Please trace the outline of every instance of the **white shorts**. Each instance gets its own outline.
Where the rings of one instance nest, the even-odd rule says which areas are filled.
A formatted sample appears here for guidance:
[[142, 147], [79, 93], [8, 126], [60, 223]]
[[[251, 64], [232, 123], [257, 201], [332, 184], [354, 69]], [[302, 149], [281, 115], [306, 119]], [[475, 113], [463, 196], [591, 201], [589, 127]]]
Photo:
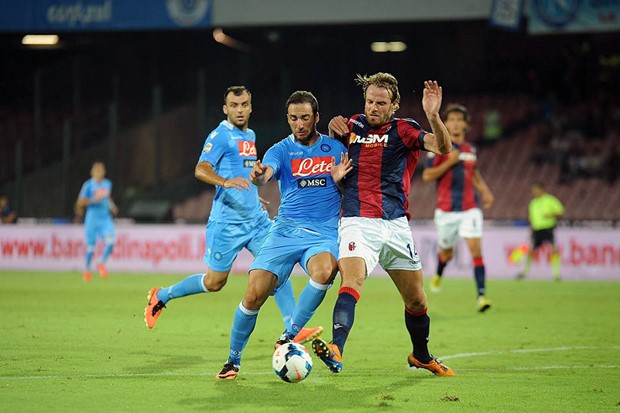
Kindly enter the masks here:
[[440, 248], [445, 249], [449, 249], [454, 246], [457, 234], [463, 238], [481, 238], [483, 231], [483, 216], [482, 211], [478, 208], [473, 208], [465, 211], [453, 212], [448, 212], [437, 209], [435, 211], [434, 220], [438, 233], [438, 243]]
[[385, 220], [380, 218], [344, 217], [340, 219], [339, 232], [339, 259], [353, 257], [364, 258], [366, 265], [366, 276], [373, 271], [378, 263], [385, 270], [409, 270], [414, 271], [422, 269], [422, 264], [415, 247], [408, 221], [403, 217], [392, 220]]

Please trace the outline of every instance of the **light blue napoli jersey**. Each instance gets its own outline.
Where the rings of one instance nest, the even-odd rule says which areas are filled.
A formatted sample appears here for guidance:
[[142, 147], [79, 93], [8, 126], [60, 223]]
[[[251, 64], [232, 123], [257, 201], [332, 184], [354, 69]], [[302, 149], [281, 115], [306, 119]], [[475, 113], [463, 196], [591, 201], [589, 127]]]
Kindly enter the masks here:
[[[207, 136], [198, 162], [209, 162], [217, 174], [223, 178], [230, 179], [237, 177], [243, 177], [249, 180], [249, 174], [256, 162], [257, 156], [255, 141], [255, 133], [250, 128], [245, 132], [235, 127], [225, 119]], [[266, 213], [259, 202], [257, 186], [251, 185], [249, 190], [241, 190], [216, 186], [216, 193], [209, 219], [211, 221], [238, 223], [253, 220], [259, 214]]]
[[338, 141], [321, 134], [316, 142], [311, 146], [302, 145], [296, 141], [293, 134], [277, 143], [266, 152], [262, 163], [274, 169], [274, 178], [278, 180], [281, 197], [281, 202], [278, 213], [278, 220], [282, 219], [293, 221], [299, 227], [311, 229], [322, 228], [337, 229], [341, 200], [341, 195], [330, 174], [330, 164], [333, 156], [338, 164], [342, 153], [346, 153], [346, 147]]
[[[110, 180], [104, 178], [101, 182], [97, 182], [94, 178], [90, 178], [89, 180], [85, 181], [78, 196], [80, 197], [88, 199], [90, 202], [86, 209], [85, 221], [104, 219], [111, 217], [110, 206], [110, 201], [112, 188], [112, 184]], [[96, 202], [94, 201], [96, 197], [100, 200]]]

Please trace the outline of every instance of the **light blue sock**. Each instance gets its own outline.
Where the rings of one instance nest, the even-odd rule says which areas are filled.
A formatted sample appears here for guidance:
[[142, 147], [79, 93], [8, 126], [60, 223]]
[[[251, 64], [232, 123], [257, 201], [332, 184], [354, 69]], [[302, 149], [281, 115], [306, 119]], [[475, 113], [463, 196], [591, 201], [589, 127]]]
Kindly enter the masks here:
[[173, 299], [190, 295], [207, 292], [206, 288], [204, 286], [203, 280], [204, 274], [195, 274], [187, 277], [175, 284], [169, 287], [160, 289], [157, 294], [158, 299], [162, 301], [165, 304], [172, 299]]
[[292, 316], [295, 309], [295, 298], [292, 287], [292, 284], [289, 277], [287, 281], [275, 295], [274, 297], [277, 304], [281, 312], [284, 324], [285, 329], [290, 329]]
[[316, 310], [323, 300], [327, 291], [331, 286], [331, 284], [321, 284], [310, 279], [308, 283], [300, 295], [291, 323], [292, 325], [288, 332], [296, 336], [311, 318]]
[[114, 243], [112, 242], [110, 243], [106, 243], [102, 255], [100, 259], [100, 263], [105, 264], [105, 263], [113, 251], [114, 245]]
[[90, 271], [92, 261], [94, 254], [94, 246], [87, 246], [85, 261], [86, 271]]
[[258, 310], [250, 310], [243, 306], [243, 302], [241, 302], [236, 310], [233, 322], [230, 339], [230, 351], [228, 361], [233, 363], [235, 365], [240, 365], [241, 355], [255, 327], [258, 313]]

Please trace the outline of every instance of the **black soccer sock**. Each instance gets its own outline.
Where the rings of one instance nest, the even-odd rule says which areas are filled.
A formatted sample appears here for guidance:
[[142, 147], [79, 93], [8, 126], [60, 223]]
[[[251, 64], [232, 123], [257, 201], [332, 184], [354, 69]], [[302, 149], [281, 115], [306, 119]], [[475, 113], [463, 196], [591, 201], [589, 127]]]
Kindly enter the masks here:
[[359, 299], [359, 294], [352, 288], [344, 287], [339, 290], [338, 296], [333, 313], [333, 318], [332, 343], [337, 345], [342, 355], [344, 350], [344, 346], [354, 322], [355, 310], [356, 304]]
[[474, 274], [478, 295], [478, 296], [485, 295], [485, 268], [484, 263], [482, 257], [477, 257], [473, 259], [474, 263]]
[[438, 253], [438, 260], [437, 271], [437, 275], [441, 277], [443, 274], [443, 272], [449, 260], [443, 260], [440, 253], [439, 255]]
[[410, 335], [413, 348], [414, 357], [419, 361], [425, 364], [431, 362], [431, 357], [428, 348], [430, 325], [430, 318], [427, 314], [427, 309], [418, 312], [414, 312], [406, 308], [405, 309], [405, 321], [407, 329]]

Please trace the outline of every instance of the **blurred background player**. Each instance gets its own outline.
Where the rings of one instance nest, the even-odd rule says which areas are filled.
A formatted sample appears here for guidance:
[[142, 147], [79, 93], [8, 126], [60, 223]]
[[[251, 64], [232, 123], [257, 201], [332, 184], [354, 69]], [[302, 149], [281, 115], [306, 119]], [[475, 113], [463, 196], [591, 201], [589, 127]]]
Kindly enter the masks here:
[[457, 235], [464, 239], [472, 256], [477, 293], [477, 308], [481, 313], [491, 308], [491, 301], [486, 297], [485, 268], [482, 255], [481, 242], [483, 230], [483, 217], [476, 190], [482, 195], [482, 204], [484, 208], [491, 208], [494, 202], [494, 197], [478, 169], [476, 148], [464, 140], [470, 126], [470, 115], [464, 106], [454, 103], [448, 105], [442, 114], [442, 118], [450, 134], [452, 143], [452, 151], [446, 155], [428, 154], [423, 176], [424, 182], [437, 181], [437, 204], [434, 215], [434, 220], [438, 233], [439, 250], [437, 272], [430, 280], [430, 289], [437, 294], [440, 290], [444, 269], [454, 254], [454, 247]]
[[430, 327], [430, 318], [427, 313], [427, 298], [424, 291], [422, 265], [414, 244], [409, 223], [408, 199], [411, 181], [421, 149], [442, 154], [452, 150], [449, 134], [439, 115], [442, 98], [442, 88], [434, 81], [424, 81], [422, 105], [433, 133], [425, 132], [415, 120], [393, 117], [401, 104], [397, 78], [388, 73], [377, 73], [370, 76], [357, 76], [356, 83], [362, 87], [365, 103], [363, 114], [354, 115], [350, 120], [338, 115], [329, 122], [329, 129], [337, 134], [348, 138], [349, 155], [353, 162], [353, 170], [344, 181], [344, 193], [339, 231], [339, 268], [342, 280], [333, 312], [332, 342], [328, 343], [319, 337], [312, 342], [313, 350], [332, 372], [339, 373], [343, 367], [342, 353], [354, 321], [356, 305], [360, 298], [365, 280], [378, 263], [387, 272], [397, 288], [404, 303], [404, 318], [414, 351], [406, 358], [411, 367], [422, 368], [441, 376], [453, 376], [454, 372], [429, 353], [428, 346]]
[[546, 243], [550, 245], [552, 252], [550, 258], [550, 262], [552, 266], [552, 273], [554, 280], [560, 281], [560, 258], [558, 250], [555, 243], [554, 232], [558, 220], [564, 213], [564, 206], [556, 197], [546, 192], [544, 185], [540, 182], [535, 182], [530, 189], [533, 197], [529, 204], [529, 219], [531, 231], [531, 246], [528, 251], [527, 258], [523, 270], [517, 276], [518, 280], [526, 277], [528, 273], [533, 259], [533, 255], [536, 250]]
[[[311, 278], [301, 293], [290, 324], [276, 343], [276, 347], [294, 339], [309, 320], [323, 300], [337, 272], [338, 238], [338, 225], [341, 197], [337, 184], [350, 170], [351, 163], [345, 156], [346, 149], [343, 144], [317, 132], [316, 126], [319, 120], [319, 105], [315, 95], [306, 91], [296, 91], [286, 101], [287, 119], [292, 133], [269, 149], [264, 156], [263, 163], [257, 161], [250, 175], [252, 182], [260, 187], [273, 178], [277, 179], [281, 195], [281, 203], [272, 228], [250, 268], [248, 286], [244, 296], [235, 313], [230, 339], [229, 357], [216, 378], [230, 380], [237, 378], [243, 351], [255, 326], [259, 310], [271, 293], [287, 283], [294, 265], [298, 263]], [[306, 336], [303, 341], [311, 339], [321, 333], [322, 329]], [[335, 165], [336, 157], [340, 159], [340, 164]]]
[[94, 162], [91, 168], [91, 178], [84, 183], [77, 199], [75, 209], [76, 215], [81, 218], [86, 210], [84, 219], [86, 252], [83, 280], [91, 281], [91, 265], [95, 252], [97, 239], [103, 240], [105, 244], [103, 251], [98, 260], [97, 269], [102, 278], [106, 278], [108, 274], [105, 264], [113, 251], [116, 238], [116, 233], [112, 216], [118, 214], [118, 209], [111, 197], [112, 187], [112, 182], [105, 178], [106, 170], [104, 162]]
[[17, 219], [17, 215], [10, 202], [8, 195], [2, 193], [0, 196], [0, 224], [11, 224], [16, 223]]
[[[207, 137], [195, 169], [195, 178], [217, 187], [206, 229], [206, 249], [203, 260], [208, 267], [207, 272], [188, 276], [179, 282], [166, 288], [156, 287], [151, 289], [148, 294], [148, 301], [145, 311], [145, 320], [147, 327], [152, 329], [165, 306], [170, 300], [199, 293], [218, 292], [225, 286], [234, 261], [243, 247], [256, 256], [272, 224], [267, 212], [262, 206], [259, 199], [257, 187], [250, 184], [249, 175], [257, 159], [255, 132], [249, 128], [249, 120], [252, 110], [251, 93], [245, 86], [231, 86], [224, 92], [224, 104], [222, 109], [226, 117]], [[282, 314], [285, 326], [289, 324], [295, 305], [295, 299], [290, 281], [279, 292], [275, 298]]]

